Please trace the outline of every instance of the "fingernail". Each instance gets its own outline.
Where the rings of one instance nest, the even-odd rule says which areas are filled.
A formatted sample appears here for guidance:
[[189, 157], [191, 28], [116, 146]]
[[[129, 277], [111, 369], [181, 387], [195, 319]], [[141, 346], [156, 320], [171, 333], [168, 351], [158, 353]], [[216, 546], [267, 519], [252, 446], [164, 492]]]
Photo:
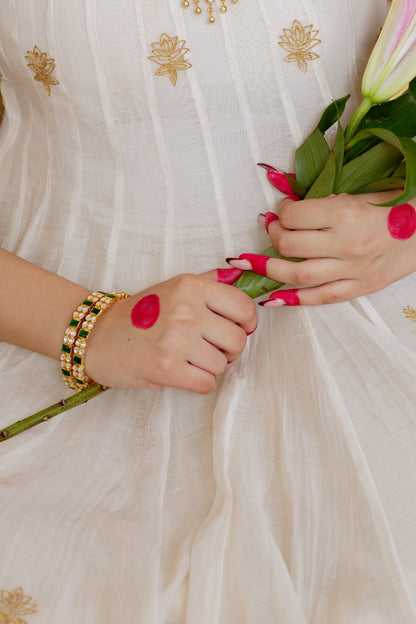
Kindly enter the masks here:
[[298, 295], [299, 289], [294, 289], [292, 290], [286, 290], [276, 291], [270, 295], [270, 299], [260, 303], [260, 305], [269, 307], [273, 307], [282, 305], [293, 306], [297, 306], [301, 305], [301, 303]]
[[[286, 195], [290, 195], [293, 194], [293, 191], [289, 181], [286, 176], [285, 172], [277, 168], [271, 166], [264, 163], [258, 163], [258, 167], [259, 166], [267, 170], [267, 177], [271, 184], [281, 192]], [[295, 174], [286, 174], [294, 179], [295, 179]]]
[[267, 275], [267, 262], [270, 257], [256, 254], [245, 253], [236, 258], [227, 258], [226, 261], [232, 266], [241, 269], [253, 271], [260, 275]]
[[228, 268], [226, 269], [217, 269], [217, 278], [218, 282], [231, 285], [235, 283], [244, 272], [244, 270], [236, 268]]
[[258, 326], [256, 324], [256, 326], [252, 331], [248, 332], [246, 332], [246, 335], [249, 336], [253, 334], [257, 329]]
[[230, 257], [232, 258], [226, 258], [226, 262], [235, 268], [244, 271], [252, 271], [253, 269], [251, 263], [247, 260], [239, 258], [234, 258]]
[[279, 299], [270, 299], [260, 302], [259, 301], [259, 305], [265, 307], [276, 307], [281, 306], [286, 304], [285, 300]]
[[277, 215], [276, 214], [271, 212], [266, 212], [268, 213], [260, 213], [259, 217], [258, 218], [261, 225], [268, 231], [269, 227], [271, 223], [277, 220], [279, 220]]

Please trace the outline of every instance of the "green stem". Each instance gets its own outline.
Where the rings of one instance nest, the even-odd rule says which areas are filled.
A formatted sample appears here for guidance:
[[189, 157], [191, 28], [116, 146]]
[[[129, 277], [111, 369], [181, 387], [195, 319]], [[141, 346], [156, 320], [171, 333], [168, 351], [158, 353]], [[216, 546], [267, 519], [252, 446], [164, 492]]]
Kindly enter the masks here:
[[354, 113], [346, 129], [345, 134], [345, 144], [347, 150], [349, 147], [349, 143], [356, 131], [360, 123], [372, 106], [373, 104], [372, 100], [368, 98], [364, 98]]
[[84, 403], [108, 389], [108, 388], [99, 384], [95, 384], [90, 387], [78, 393], [73, 395], [67, 399], [63, 399], [57, 403], [9, 426], [0, 431], [0, 442], [7, 440], [43, 422], [45, 422], [57, 415]]

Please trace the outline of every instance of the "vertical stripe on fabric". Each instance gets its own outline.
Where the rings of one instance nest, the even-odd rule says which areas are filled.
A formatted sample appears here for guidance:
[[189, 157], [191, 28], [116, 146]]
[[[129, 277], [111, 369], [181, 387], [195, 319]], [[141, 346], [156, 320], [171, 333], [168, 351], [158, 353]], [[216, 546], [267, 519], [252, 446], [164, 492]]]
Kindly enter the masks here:
[[123, 214], [123, 195], [124, 179], [122, 158], [113, 116], [110, 97], [103, 67], [103, 62], [99, 54], [100, 46], [96, 26], [97, 5], [96, 0], [87, 0], [86, 5], [87, 31], [94, 65], [96, 72], [97, 86], [101, 103], [102, 111], [107, 130], [110, 143], [113, 151], [114, 167], [114, 184], [112, 224], [107, 245], [107, 263], [102, 276], [103, 284], [111, 284], [117, 260], [118, 237], [119, 237]]
[[[239, 66], [234, 52], [235, 48], [235, 42], [233, 37], [233, 33], [228, 20], [221, 20], [223, 28], [225, 45], [229, 62], [230, 70], [239, 100], [239, 104], [252, 156], [253, 164], [260, 157], [260, 147], [257, 139], [254, 125], [246, 91]], [[275, 194], [263, 171], [257, 168], [257, 175], [259, 179], [267, 205], [273, 205], [276, 198]]]
[[135, 7], [137, 26], [140, 40], [143, 50], [143, 72], [145, 84], [145, 91], [149, 105], [148, 108], [150, 114], [153, 131], [161, 169], [166, 185], [166, 193], [164, 201], [165, 209], [164, 242], [160, 255], [162, 259], [162, 269], [164, 275], [168, 275], [171, 267], [171, 259], [174, 253], [173, 227], [174, 211], [173, 187], [168, 152], [161, 122], [158, 113], [153, 104], [156, 99], [155, 87], [152, 69], [147, 61], [148, 53], [146, 38], [146, 31], [142, 4], [139, 2], [135, 2]]
[[[68, 197], [68, 210], [69, 214], [67, 220], [65, 233], [60, 252], [60, 257], [57, 269], [57, 273], [61, 272], [64, 263], [75, 231], [76, 226], [80, 221], [82, 194], [83, 153], [80, 133], [73, 106], [72, 99], [66, 96], [68, 119], [71, 123], [71, 135], [75, 137], [78, 149], [76, 160], [73, 165], [72, 173], [75, 184], [71, 188], [71, 197]], [[55, 36], [55, 29], [52, 21], [50, 31], [51, 49], [57, 50], [57, 44]], [[60, 85], [60, 89], [66, 94], [66, 82], [61, 78]], [[82, 262], [82, 256], [80, 253], [79, 258], [80, 265]], [[72, 259], [72, 267], [74, 262]]]
[[[190, 71], [186, 73], [186, 77], [189, 82], [194, 99], [196, 109], [205, 146], [208, 161], [212, 178], [212, 186], [216, 200], [216, 208], [218, 216], [224, 248], [225, 255], [232, 253], [234, 248], [232, 234], [230, 230], [227, 207], [215, 150], [213, 135], [209, 123], [209, 119], [201, 86], [195, 72]], [[180, 32], [184, 32], [188, 38], [182, 7], [176, 0], [171, 0], [172, 12], [176, 27]]]
[[271, 57], [270, 61], [274, 69], [277, 84], [280, 85], [280, 94], [286, 117], [293, 140], [293, 145], [300, 145], [304, 139], [304, 134], [296, 114], [296, 108], [294, 100], [290, 93], [283, 68], [281, 56], [279, 54], [276, 32], [270, 19], [270, 11], [263, 0], [258, 1], [258, 10], [262, 17], [265, 27], [268, 34]]

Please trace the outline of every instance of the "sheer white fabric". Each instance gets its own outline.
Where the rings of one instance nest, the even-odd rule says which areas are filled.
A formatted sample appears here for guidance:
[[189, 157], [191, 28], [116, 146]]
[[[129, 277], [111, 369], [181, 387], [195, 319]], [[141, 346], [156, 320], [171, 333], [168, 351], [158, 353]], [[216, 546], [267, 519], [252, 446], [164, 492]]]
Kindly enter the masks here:
[[[253, 624], [408, 624], [416, 622], [416, 427], [416, 325], [403, 315], [403, 307], [416, 304], [416, 277], [412, 275], [377, 294], [348, 303], [310, 309], [259, 310], [260, 324], [242, 358], [227, 369], [214, 396], [203, 397], [176, 390], [109, 391], [86, 405], [0, 445], [0, 590], [21, 587], [37, 603], [37, 612], [24, 617], [30, 623]], [[388, 9], [385, 0], [319, 0], [241, 0], [212, 26], [175, 0], [2, 0], [0, 6], [0, 66], [6, 111], [0, 134], [0, 243], [9, 250], [90, 288], [138, 290], [181, 272], [198, 272], [224, 265], [225, 256], [264, 249], [269, 242], [256, 220], [258, 213], [274, 208], [279, 197], [255, 162], [267, 162], [291, 170], [294, 151], [330, 100], [352, 92], [351, 106], [357, 103], [361, 72]], [[61, 398], [65, 394], [56, 362], [3, 343], [0, 347], [0, 426], [5, 426]], [[319, 31], [320, 44], [313, 49], [320, 58], [309, 61], [306, 73], [287, 61], [278, 37], [296, 20]], [[185, 40], [190, 68], [179, 71], [175, 87], [149, 58], [162, 33]], [[55, 61], [50, 97], [29, 67], [24, 55], [36, 45]]]

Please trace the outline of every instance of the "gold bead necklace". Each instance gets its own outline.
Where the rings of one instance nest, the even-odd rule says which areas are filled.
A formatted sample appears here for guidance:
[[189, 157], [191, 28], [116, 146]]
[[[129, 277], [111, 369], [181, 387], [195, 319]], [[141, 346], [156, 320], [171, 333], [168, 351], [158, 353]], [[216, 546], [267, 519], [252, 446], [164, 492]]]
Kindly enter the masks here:
[[[203, 12], [203, 9], [201, 8], [200, 3], [202, 0], [182, 0], [182, 6], [185, 8], [189, 8], [192, 1], [194, 8], [194, 13], [200, 16]], [[208, 16], [208, 22], [212, 24], [215, 23], [216, 19], [214, 13], [214, 7], [216, 0], [205, 0], [205, 2], [207, 5], [206, 9]], [[239, 0], [219, 0], [220, 4], [218, 11], [223, 14], [227, 12], [228, 8], [226, 3], [229, 1], [233, 4], [237, 4]]]

